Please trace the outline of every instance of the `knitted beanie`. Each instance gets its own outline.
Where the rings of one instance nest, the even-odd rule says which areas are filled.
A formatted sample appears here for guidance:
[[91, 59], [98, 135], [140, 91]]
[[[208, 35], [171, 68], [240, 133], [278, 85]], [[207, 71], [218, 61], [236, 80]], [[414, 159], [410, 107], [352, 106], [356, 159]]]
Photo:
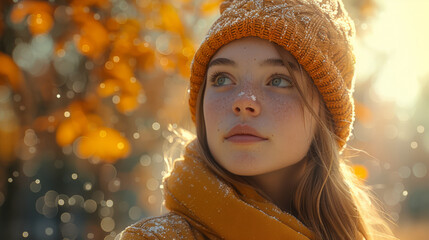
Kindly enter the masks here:
[[349, 17], [341, 0], [225, 0], [220, 7], [220, 16], [212, 26], [199, 48], [196, 52], [191, 66], [190, 87], [190, 96], [189, 103], [193, 121], [196, 122], [196, 102], [200, 88], [204, 80], [208, 64], [214, 54], [223, 46], [234, 40], [250, 36], [268, 40], [281, 46], [291, 53], [308, 73], [321, 95], [334, 123], [334, 132], [338, 136], [337, 141], [340, 151], [343, 149], [350, 135], [354, 119], [354, 106], [352, 94], [354, 86], [355, 58], [353, 50], [353, 43], [355, 32], [354, 23]]

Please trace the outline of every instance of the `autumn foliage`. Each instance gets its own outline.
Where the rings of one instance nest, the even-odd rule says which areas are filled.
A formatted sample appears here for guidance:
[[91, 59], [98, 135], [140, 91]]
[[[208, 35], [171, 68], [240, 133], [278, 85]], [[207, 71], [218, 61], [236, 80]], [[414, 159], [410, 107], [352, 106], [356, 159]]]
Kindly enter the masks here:
[[[79, 54], [86, 64], [84, 69], [93, 80], [86, 87], [85, 92], [42, 115], [36, 116], [25, 128], [33, 128], [39, 131], [55, 131], [57, 145], [63, 147], [78, 144], [77, 155], [82, 158], [98, 158], [105, 161], [113, 162], [128, 155], [132, 149], [129, 140], [112, 126], [105, 122], [99, 112], [106, 108], [104, 99], [110, 99], [119, 114], [131, 114], [139, 109], [145, 98], [146, 93], [139, 76], [145, 73], [160, 70], [172, 74], [177, 74], [186, 79], [189, 75], [190, 64], [195, 50], [195, 42], [190, 37], [190, 32], [176, 6], [170, 1], [124, 1], [122, 8], [107, 0], [92, 0], [88, 1], [72, 0], [60, 3], [43, 1], [28, 0], [5, 4], [1, 7], [10, 9], [9, 14], [5, 15], [8, 25], [1, 25], [1, 30], [8, 28], [20, 35], [29, 36], [22, 39], [29, 42], [39, 36], [47, 36], [53, 39], [54, 45], [50, 62], [66, 60], [71, 49]], [[25, 97], [26, 81], [31, 81], [32, 72], [20, 66], [18, 57], [0, 52], [0, 68], [1, 84], [11, 89], [16, 94]], [[205, 1], [199, 7], [203, 15], [207, 16], [214, 13], [220, 1]], [[40, 75], [49, 75], [48, 79], [55, 82], [55, 75], [60, 74], [51, 66]], [[44, 93], [45, 101], [55, 100], [61, 95]], [[183, 1], [179, 4], [191, 9], [192, 1]], [[125, 9], [136, 9], [137, 13], [129, 15]], [[153, 35], [158, 37], [155, 41], [146, 38]], [[56, 91], [52, 88], [45, 91]]]

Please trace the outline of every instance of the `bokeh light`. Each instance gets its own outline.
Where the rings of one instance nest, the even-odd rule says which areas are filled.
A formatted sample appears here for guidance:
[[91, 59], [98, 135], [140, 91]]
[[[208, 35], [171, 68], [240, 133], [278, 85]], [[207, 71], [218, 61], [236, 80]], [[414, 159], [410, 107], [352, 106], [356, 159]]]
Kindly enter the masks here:
[[[209, 27], [219, 15], [218, 7], [222, 0], [151, 1], [147, 0], [45, 1], [23, 0], [8, 0], [0, 2], [0, 133], [0, 230], [3, 239], [112, 239], [127, 226], [145, 217], [160, 215], [166, 211], [162, 203], [162, 179], [171, 167], [164, 159], [173, 159], [180, 156], [181, 151], [165, 151], [185, 144], [178, 136], [188, 139], [196, 132], [188, 111], [189, 77], [192, 58]], [[426, 239], [429, 234], [429, 161], [429, 117], [427, 109], [429, 101], [429, 71], [427, 57], [429, 53], [429, 30], [425, 25], [429, 20], [429, 1], [415, 0], [342, 0], [356, 24], [357, 38], [355, 44], [357, 59], [356, 89], [354, 93], [356, 106], [356, 121], [348, 149], [343, 154], [349, 158], [353, 172], [375, 192], [395, 224], [391, 226], [399, 239]]]

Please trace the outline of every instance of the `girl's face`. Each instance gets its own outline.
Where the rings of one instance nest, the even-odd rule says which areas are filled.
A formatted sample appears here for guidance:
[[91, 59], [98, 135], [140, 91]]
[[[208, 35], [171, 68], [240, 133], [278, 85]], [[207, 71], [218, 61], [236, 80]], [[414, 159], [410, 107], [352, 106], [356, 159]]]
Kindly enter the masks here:
[[[224, 46], [214, 55], [209, 64], [203, 100], [203, 111], [205, 122], [208, 145], [211, 152], [216, 161], [227, 170], [235, 174], [243, 176], [252, 176], [272, 172], [292, 165], [303, 159], [309, 149], [316, 126], [316, 121], [304, 104], [288, 70], [281, 59], [273, 44], [266, 40], [254, 37], [247, 37], [231, 42]], [[313, 94], [309, 87], [310, 80], [307, 74], [301, 74], [299, 66], [291, 54], [287, 54], [288, 61], [307, 100], [317, 114], [320, 102], [317, 94]], [[234, 132], [230, 132], [235, 126], [245, 127]], [[253, 133], [249, 128], [254, 128]]]

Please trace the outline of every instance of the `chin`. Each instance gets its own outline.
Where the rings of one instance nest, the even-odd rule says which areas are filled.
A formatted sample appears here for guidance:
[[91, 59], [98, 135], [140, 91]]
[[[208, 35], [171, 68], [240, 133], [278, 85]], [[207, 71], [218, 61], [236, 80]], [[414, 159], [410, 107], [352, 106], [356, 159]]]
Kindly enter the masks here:
[[228, 171], [233, 174], [240, 176], [253, 176], [262, 174], [268, 172], [263, 170], [266, 170], [261, 168], [256, 166], [253, 164], [246, 163], [240, 162], [235, 163], [237, 164], [224, 164], [220, 163], [221, 166]]
[[237, 171], [233, 171], [226, 169], [230, 172], [236, 175], [241, 176], [252, 176], [257, 175], [259, 174], [255, 172], [250, 170], [247, 171], [242, 169], [233, 169]]

